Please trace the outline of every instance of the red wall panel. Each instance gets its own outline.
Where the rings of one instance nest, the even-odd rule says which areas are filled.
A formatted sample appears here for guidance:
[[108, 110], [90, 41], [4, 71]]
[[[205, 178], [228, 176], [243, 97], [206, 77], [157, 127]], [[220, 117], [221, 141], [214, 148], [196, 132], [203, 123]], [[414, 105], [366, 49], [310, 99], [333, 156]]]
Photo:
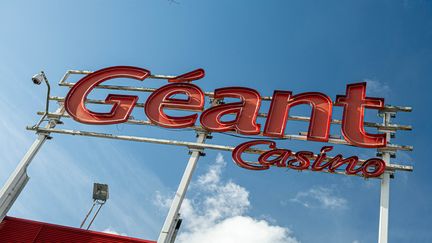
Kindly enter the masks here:
[[62, 226], [23, 219], [7, 217], [0, 223], [0, 242], [3, 243], [156, 243], [156, 242], [127, 237], [75, 228]]

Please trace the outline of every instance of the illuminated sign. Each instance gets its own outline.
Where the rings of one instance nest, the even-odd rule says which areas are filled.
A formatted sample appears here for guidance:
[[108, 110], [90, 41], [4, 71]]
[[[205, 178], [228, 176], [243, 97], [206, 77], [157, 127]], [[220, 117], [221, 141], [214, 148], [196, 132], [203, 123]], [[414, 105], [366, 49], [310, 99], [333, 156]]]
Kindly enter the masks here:
[[[58, 84], [70, 88], [66, 97], [52, 96], [50, 92], [50, 85], [43, 71], [31, 79], [36, 84], [45, 83], [47, 87], [45, 110], [36, 113], [42, 116], [35, 125], [26, 128], [37, 132], [37, 137], [0, 192], [0, 221], [2, 221], [29, 179], [27, 175], [27, 167], [46, 140], [50, 139], [52, 134], [61, 134], [179, 146], [188, 148], [190, 156], [157, 242], [164, 243], [174, 242], [181, 221], [179, 211], [198, 161], [207, 149], [232, 152], [233, 161], [242, 168], [257, 171], [269, 170], [271, 168], [287, 168], [300, 171], [306, 170], [381, 179], [379, 242], [387, 242], [390, 179], [396, 171], [413, 171], [413, 166], [391, 163], [391, 159], [396, 156], [397, 151], [411, 151], [414, 147], [407, 145], [400, 145], [388, 142], [398, 130], [410, 131], [412, 126], [396, 124], [391, 121], [397, 112], [412, 112], [412, 107], [384, 105], [384, 99], [366, 97], [366, 83], [347, 84], [345, 95], [337, 95], [334, 101], [327, 95], [317, 92], [309, 92], [297, 94], [284, 90], [276, 90], [271, 97], [263, 96], [256, 90], [245, 87], [221, 87], [212, 92], [205, 92], [199, 87], [190, 82], [204, 78], [205, 70], [199, 69], [178, 76], [152, 75], [148, 70], [136, 67], [124, 66], [115, 66], [96, 71], [68, 70]], [[196, 142], [130, 135], [70, 129], [55, 127], [65, 124], [61, 118], [72, 118], [81, 123], [97, 125], [104, 125], [125, 123], [137, 125], [150, 126], [154, 125], [167, 128], [191, 130], [196, 132]], [[305, 140], [355, 146], [365, 148], [377, 148], [377, 156], [382, 158], [361, 159], [356, 156], [348, 156], [340, 154], [330, 156], [334, 146], [323, 146], [317, 154], [309, 150], [296, 151], [283, 147], [274, 140]], [[125, 78], [143, 81], [147, 79], [166, 80], [170, 83], [157, 89], [153, 88], [119, 85], [108, 85], [102, 83], [117, 78]], [[87, 98], [94, 89], [103, 89], [151, 93], [143, 104], [138, 101], [138, 95], [108, 94], [104, 100]], [[227, 133], [231, 136], [254, 139], [233, 147], [227, 143], [221, 144], [206, 143], [212, 132]], [[288, 120], [309, 122], [308, 132], [296, 134], [284, 134]], [[310, 117], [289, 115], [290, 111], [293, 107], [305, 104], [312, 108]], [[381, 123], [363, 121], [366, 108], [376, 109], [383, 120]], [[85, 104], [98, 104], [111, 106], [110, 112], [96, 112], [88, 109]], [[344, 115], [341, 120], [332, 119], [333, 106], [342, 106]], [[130, 116], [135, 106], [142, 108], [148, 119], [141, 119]], [[342, 137], [330, 134], [330, 124], [340, 124]], [[73, 74], [86, 75], [75, 83], [65, 81]], [[267, 113], [259, 112], [263, 101], [270, 101]], [[378, 129], [379, 133], [366, 133], [364, 126]], [[189, 115], [181, 115], [182, 112], [167, 113], [167, 109], [187, 111]], [[54, 113], [50, 109], [50, 101], [55, 101], [58, 106]], [[205, 96], [210, 98], [211, 107], [205, 108]], [[257, 156], [250, 162], [245, 154]], [[258, 123], [265, 119], [262, 125]], [[231, 103], [232, 99], [239, 100]]]
[[[265, 124], [263, 130], [257, 122], [257, 118], [262, 99], [260, 93], [253, 89], [245, 87], [224, 87], [215, 90], [213, 96], [215, 100], [226, 98], [239, 98], [239, 102], [219, 104], [204, 110], [205, 93], [198, 87], [190, 82], [203, 78], [205, 73], [201, 68], [168, 80], [170, 84], [160, 87], [151, 94], [145, 102], [144, 111], [148, 118], [153, 124], [167, 128], [185, 128], [194, 126], [199, 118], [197, 113], [185, 116], [172, 116], [165, 113], [164, 109], [172, 109], [196, 112], [202, 112], [199, 119], [202, 128], [210, 132], [226, 132], [230, 131], [245, 135], [254, 135], [261, 134], [267, 137], [283, 138], [290, 109], [295, 106], [308, 103], [312, 108], [306, 140], [328, 142], [333, 105], [342, 106], [344, 110], [341, 126], [342, 134], [347, 142], [354, 146], [369, 148], [378, 148], [387, 146], [386, 134], [371, 134], [366, 132], [364, 128], [364, 113], [366, 108], [375, 109], [380, 109], [384, 107], [384, 99], [366, 97], [366, 83], [356, 83], [347, 85], [346, 94], [337, 96], [334, 104], [328, 95], [317, 92], [308, 92], [293, 95], [291, 91], [278, 90], [274, 91]], [[269, 165], [273, 165], [300, 170], [310, 169], [315, 171], [326, 169], [331, 172], [346, 164], [346, 174], [361, 174], [366, 177], [378, 177], [385, 171], [385, 164], [383, 160], [376, 158], [370, 159], [358, 167], [358, 159], [355, 155], [344, 159], [341, 154], [322, 164], [326, 153], [333, 147], [324, 147], [318, 157], [313, 158], [313, 153], [308, 151], [302, 151], [294, 153], [286, 149], [277, 149], [274, 142], [261, 140], [241, 144], [233, 151], [233, 158], [238, 165], [244, 168], [256, 170], [268, 169]], [[76, 83], [70, 90], [65, 99], [65, 109], [72, 118], [81, 123], [99, 125], [116, 124], [126, 122], [138, 100], [138, 96], [128, 95], [109, 94], [105, 99], [105, 103], [113, 105], [111, 111], [106, 113], [93, 112], [86, 108], [85, 103], [87, 97], [94, 88], [105, 81], [116, 78], [129, 78], [143, 81], [150, 76], [150, 71], [137, 67], [121, 66], [102, 69], [87, 75]], [[244, 149], [258, 144], [268, 144], [272, 149], [262, 154], [258, 160], [259, 165], [252, 165], [242, 160], [240, 155]], [[228, 121], [221, 120], [226, 115], [233, 115], [235, 119]], [[186, 98], [174, 98], [178, 94], [184, 94]], [[310, 158], [314, 159], [314, 163], [310, 166]]]
[[[333, 149], [333, 146], [323, 146], [318, 156], [314, 156], [314, 153], [310, 151], [299, 151], [295, 153], [288, 149], [277, 148], [275, 142], [267, 140], [255, 140], [241, 144], [234, 149], [233, 154], [233, 160], [241, 167], [252, 170], [266, 170], [270, 168], [270, 166], [274, 166], [302, 171], [303, 170], [322, 171], [326, 169], [329, 172], [334, 172], [341, 167], [345, 165], [345, 174], [350, 175], [360, 175], [364, 177], [378, 177], [384, 173], [386, 166], [385, 162], [379, 158], [374, 158], [367, 160], [359, 166], [359, 160], [357, 156], [352, 156], [344, 159], [341, 154], [331, 158], [327, 158], [327, 153]], [[241, 157], [244, 151], [256, 145], [266, 145], [271, 149], [261, 154], [258, 159], [258, 163], [244, 161]], [[311, 159], [315, 160], [311, 165]]]
[[[204, 74], [204, 70], [200, 69], [170, 80], [171, 84], [165, 85], [153, 92], [145, 103], [145, 113], [154, 124], [169, 128], [182, 128], [194, 126], [199, 114], [177, 117], [165, 114], [164, 109], [177, 109], [191, 111], [202, 111], [200, 118], [201, 126], [209, 131], [216, 132], [234, 131], [240, 134], [249, 135], [261, 134], [261, 125], [256, 123], [257, 117], [261, 102], [261, 97], [258, 91], [244, 87], [227, 87], [216, 89], [214, 93], [214, 99], [237, 98], [242, 101], [217, 105], [204, 110], [204, 92], [197, 86], [188, 82], [202, 78]], [[138, 99], [138, 96], [109, 94], [105, 101], [113, 106], [109, 113], [99, 113], [88, 110], [84, 104], [87, 96], [96, 86], [105, 81], [115, 78], [129, 78], [144, 80], [150, 75], [150, 71], [135, 67], [118, 66], [99, 70], [84, 77], [72, 87], [65, 100], [65, 107], [68, 113], [78, 122], [97, 125], [116, 124], [126, 122]], [[290, 108], [302, 104], [309, 104], [312, 108], [312, 112], [307, 135], [307, 139], [313, 141], [327, 142], [329, 138], [330, 125], [333, 102], [327, 95], [316, 92], [310, 92], [293, 95], [291, 91], [276, 90], [274, 93], [266, 122], [262, 132], [264, 136], [273, 137], [283, 137]], [[365, 108], [381, 109], [384, 105], [384, 99], [366, 97], [366, 83], [347, 84], [346, 96], [337, 96], [335, 105], [344, 107], [342, 126], [342, 133], [347, 142], [355, 146], [369, 148], [386, 147], [386, 134], [370, 134], [364, 131], [364, 112]], [[231, 121], [222, 121], [222, 117], [229, 114], [235, 115], [235, 119]], [[186, 94], [187, 99], [172, 98], [177, 94]]]

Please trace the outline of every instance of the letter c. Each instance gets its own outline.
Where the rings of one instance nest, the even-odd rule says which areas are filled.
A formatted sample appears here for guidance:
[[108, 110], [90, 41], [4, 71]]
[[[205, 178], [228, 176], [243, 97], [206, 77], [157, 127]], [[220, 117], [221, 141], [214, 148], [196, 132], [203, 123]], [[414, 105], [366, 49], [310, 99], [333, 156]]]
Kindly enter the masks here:
[[270, 165], [254, 165], [249, 162], [244, 161], [241, 157], [242, 153], [247, 150], [254, 145], [265, 144], [269, 145], [269, 148], [273, 149], [276, 147], [276, 143], [272, 141], [268, 140], [253, 140], [255, 141], [251, 141], [243, 143], [239, 145], [233, 150], [232, 157], [235, 163], [239, 166], [246, 169], [253, 170], [265, 170], [269, 169]]

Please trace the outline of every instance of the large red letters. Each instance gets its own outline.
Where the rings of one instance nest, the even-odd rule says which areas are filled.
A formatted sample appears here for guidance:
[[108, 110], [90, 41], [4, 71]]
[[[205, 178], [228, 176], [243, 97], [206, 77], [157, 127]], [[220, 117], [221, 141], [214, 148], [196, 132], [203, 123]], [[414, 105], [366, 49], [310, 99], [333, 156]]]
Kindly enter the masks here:
[[[172, 109], [202, 112], [200, 119], [201, 126], [210, 131], [220, 132], [233, 131], [240, 134], [251, 135], [261, 134], [260, 124], [257, 124], [257, 118], [261, 103], [261, 95], [255, 90], [243, 87], [229, 87], [216, 89], [213, 98], [219, 100], [226, 98], [238, 98], [241, 102], [236, 102], [216, 105], [204, 110], [204, 93], [198, 86], [188, 83], [194, 80], [203, 78], [205, 73], [201, 68], [168, 80], [173, 84], [165, 85], [153, 92], [145, 103], [145, 112], [151, 122], [162, 127], [173, 128], [181, 128], [194, 126], [199, 114], [194, 114], [186, 116], [170, 116], [165, 113], [163, 109]], [[131, 95], [119, 95], [109, 94], [104, 102], [114, 105], [109, 113], [99, 113], [88, 110], [85, 106], [85, 101], [89, 93], [98, 85], [107, 80], [117, 78], [128, 78], [143, 80], [150, 76], [150, 71], [141, 68], [124, 66], [118, 66], [99, 70], [84, 77], [72, 87], [65, 100], [66, 111], [77, 121], [88, 124], [114, 124], [126, 122], [139, 97]], [[263, 132], [263, 136], [276, 137], [283, 137], [290, 109], [294, 106], [306, 103], [312, 107], [307, 139], [324, 142], [328, 142], [332, 112], [332, 102], [329, 97], [321, 93], [311, 92], [294, 95], [289, 91], [276, 90], [274, 93]], [[372, 148], [386, 146], [386, 134], [368, 134], [364, 128], [364, 114], [365, 108], [381, 109], [384, 105], [384, 99], [366, 97], [366, 83], [347, 84], [346, 96], [337, 96], [335, 105], [344, 107], [342, 125], [342, 133], [346, 141], [354, 146]], [[302, 168], [305, 164], [305, 153], [301, 153], [295, 156], [296, 161], [287, 162], [286, 166]], [[284, 156], [291, 156], [287, 150], [272, 151], [273, 155], [265, 158], [280, 156], [279, 161], [273, 161], [277, 164], [282, 161]], [[334, 161], [333, 165], [349, 164], [349, 171], [356, 172], [351, 162], [353, 159]], [[224, 115], [233, 115], [234, 119], [227, 121], [221, 120]], [[187, 95], [185, 99], [174, 98], [177, 94]], [[257, 167], [262, 170], [262, 165]]]
[[119, 78], [131, 78], [139, 80], [143, 80], [150, 75], [150, 71], [141, 68], [125, 66], [116, 66], [99, 70], [86, 76], [77, 82], [70, 90], [65, 99], [65, 109], [72, 118], [81, 123], [101, 125], [122, 123], [127, 121], [130, 114], [138, 99], [138, 96], [122, 95], [115, 95], [111, 94], [107, 96], [105, 102], [114, 105], [109, 113], [99, 113], [88, 110], [85, 106], [85, 101], [89, 93], [99, 84], [110, 79]]
[[263, 134], [266, 136], [275, 137], [283, 137], [289, 113], [290, 107], [302, 104], [309, 104], [312, 108], [311, 119], [310, 117], [309, 128], [307, 136], [308, 140], [327, 142], [329, 135], [332, 110], [332, 102], [329, 97], [321, 93], [314, 92], [304, 93], [293, 96], [291, 96], [291, 92], [287, 91], [275, 91], [272, 100], [271, 105]]
[[378, 98], [372, 98], [366, 97], [366, 83], [347, 84], [346, 96], [337, 96], [335, 105], [342, 106], [344, 107], [342, 126], [342, 133], [345, 139], [351, 144], [356, 146], [369, 148], [382, 147], [386, 146], [386, 134], [370, 134], [365, 132], [364, 127], [364, 112], [365, 108], [370, 108], [379, 109], [384, 107], [384, 99]]
[[[180, 83], [176, 84], [171, 84], [164, 86], [153, 92], [147, 100], [145, 106], [145, 112], [150, 121], [162, 127], [175, 128], [180, 128], [193, 126], [199, 114], [197, 114], [181, 117], [175, 117], [164, 114], [163, 108], [196, 111], [202, 111], [204, 107], [204, 94], [198, 86], [186, 83]], [[185, 94], [188, 99], [177, 99], [172, 97], [177, 94]]]
[[[241, 134], [249, 135], [260, 134], [260, 125], [256, 124], [256, 120], [260, 106], [261, 100], [260, 94], [256, 91], [252, 89], [241, 87], [228, 87], [215, 90], [214, 99], [220, 99], [225, 97], [240, 98], [242, 101], [231, 103], [218, 105], [208, 109], [201, 114], [200, 121], [202, 126], [208, 130], [220, 132], [229, 131], [235, 131]], [[231, 121], [221, 121], [222, 116], [235, 113], [235, 118]]]

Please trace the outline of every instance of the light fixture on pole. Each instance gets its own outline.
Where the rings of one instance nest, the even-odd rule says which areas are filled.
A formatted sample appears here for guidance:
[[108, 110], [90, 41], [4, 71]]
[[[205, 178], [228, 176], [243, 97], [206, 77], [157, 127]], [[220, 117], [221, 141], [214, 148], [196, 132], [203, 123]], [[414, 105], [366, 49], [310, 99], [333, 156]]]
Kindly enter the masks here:
[[109, 193], [108, 186], [107, 184], [94, 183], [93, 190], [93, 204], [89, 211], [82, 222], [80, 226], [82, 229], [89, 216], [92, 212], [95, 206], [98, 205], [99, 207], [88, 225], [86, 229], [88, 230], [91, 226], [102, 207], [106, 202], [109, 197]]

